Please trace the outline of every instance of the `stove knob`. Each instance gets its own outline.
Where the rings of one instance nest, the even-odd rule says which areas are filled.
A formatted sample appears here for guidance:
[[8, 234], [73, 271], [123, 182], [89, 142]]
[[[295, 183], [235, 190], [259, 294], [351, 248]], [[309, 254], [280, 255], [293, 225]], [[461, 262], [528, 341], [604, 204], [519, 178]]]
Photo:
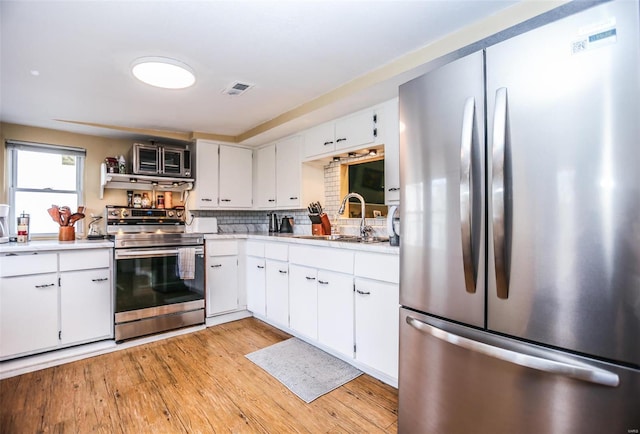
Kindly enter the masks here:
[[129, 211], [127, 210], [122, 210], [121, 216], [124, 217], [128, 217], [129, 215]]
[[113, 210], [108, 213], [112, 216], [118, 216], [119, 214], [117, 210]]
[[168, 211], [167, 213], [168, 217], [172, 217], [174, 216], [174, 212], [172, 211]]
[[183, 211], [180, 210], [176, 211], [177, 218], [178, 217], [182, 217], [183, 213]]

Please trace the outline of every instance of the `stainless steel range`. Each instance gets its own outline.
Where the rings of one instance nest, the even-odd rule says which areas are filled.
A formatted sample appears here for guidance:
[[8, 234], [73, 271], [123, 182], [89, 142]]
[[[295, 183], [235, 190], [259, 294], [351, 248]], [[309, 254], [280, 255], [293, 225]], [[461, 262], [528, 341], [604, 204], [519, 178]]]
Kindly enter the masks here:
[[185, 233], [184, 211], [177, 209], [148, 209], [106, 206], [107, 235], [115, 242], [115, 340], [119, 341], [193, 325], [205, 323], [205, 293], [204, 240], [201, 234]]

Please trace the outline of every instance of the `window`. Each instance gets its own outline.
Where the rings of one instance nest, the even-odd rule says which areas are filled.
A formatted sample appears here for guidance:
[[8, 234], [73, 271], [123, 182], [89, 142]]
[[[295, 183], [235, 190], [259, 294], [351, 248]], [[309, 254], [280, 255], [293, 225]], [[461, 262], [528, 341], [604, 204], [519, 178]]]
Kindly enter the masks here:
[[7, 152], [9, 176], [10, 233], [16, 233], [16, 217], [23, 213], [30, 214], [30, 232], [32, 236], [58, 235], [59, 225], [52, 220], [47, 211], [53, 203], [60, 206], [69, 206], [73, 212], [83, 200], [83, 172], [86, 150], [79, 148], [66, 147], [33, 143], [7, 141]]

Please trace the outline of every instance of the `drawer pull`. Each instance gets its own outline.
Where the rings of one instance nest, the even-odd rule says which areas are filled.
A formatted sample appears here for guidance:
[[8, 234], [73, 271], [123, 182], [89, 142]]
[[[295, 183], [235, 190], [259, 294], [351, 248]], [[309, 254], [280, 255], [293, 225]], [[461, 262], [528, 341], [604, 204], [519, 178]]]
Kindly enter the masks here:
[[357, 293], [363, 295], [370, 295], [370, 293], [371, 292], [367, 291], [356, 290]]
[[285, 270], [279, 270], [279, 273], [283, 274], [287, 274], [287, 271]]
[[101, 282], [106, 281], [109, 279], [107, 278], [95, 278], [97, 279], [92, 279], [93, 282]]
[[347, 139], [346, 137], [344, 138], [340, 138], [335, 141], [338, 143], [344, 141], [348, 140]]
[[39, 285], [35, 285], [36, 288], [45, 288], [55, 286], [55, 284], [53, 283], [49, 284], [45, 284]]
[[323, 143], [323, 146], [327, 146], [328, 145], [333, 144], [333, 141], [327, 141]]
[[393, 188], [389, 188], [388, 191], [398, 191], [401, 189], [397, 187], [391, 187]]
[[318, 283], [326, 285], [327, 284], [329, 284], [329, 282], [327, 281], [318, 280]]
[[215, 264], [211, 265], [211, 268], [218, 268], [222, 267], [222, 264]]
[[266, 266], [258, 265], [257, 264], [257, 268], [260, 269], [264, 269], [265, 267]]
[[312, 280], [316, 280], [316, 278], [314, 277], [305, 276], [306, 279], [311, 281]]

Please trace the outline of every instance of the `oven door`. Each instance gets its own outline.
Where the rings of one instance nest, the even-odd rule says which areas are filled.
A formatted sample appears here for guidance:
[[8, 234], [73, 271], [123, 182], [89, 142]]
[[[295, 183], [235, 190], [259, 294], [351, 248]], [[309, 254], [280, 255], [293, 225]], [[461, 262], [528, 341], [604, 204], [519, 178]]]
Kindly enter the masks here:
[[[192, 246], [187, 250], [181, 251], [181, 247], [115, 249], [115, 279], [116, 285], [115, 306], [115, 337], [117, 342], [132, 338], [205, 323], [204, 300], [205, 277], [204, 268], [204, 246]], [[189, 276], [185, 275], [185, 268], [194, 273]]]

